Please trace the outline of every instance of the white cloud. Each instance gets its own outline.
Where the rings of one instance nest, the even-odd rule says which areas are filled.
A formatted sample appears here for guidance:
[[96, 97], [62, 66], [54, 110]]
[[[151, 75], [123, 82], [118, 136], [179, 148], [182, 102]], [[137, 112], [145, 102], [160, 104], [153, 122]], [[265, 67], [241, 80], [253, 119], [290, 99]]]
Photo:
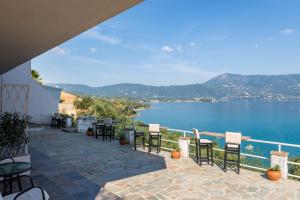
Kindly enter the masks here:
[[193, 41], [188, 44], [191, 46], [195, 46], [197, 44]]
[[58, 46], [56, 47], [55, 47], [49, 51], [51, 52], [58, 55], [63, 55], [63, 56], [68, 54], [69, 52], [70, 54], [70, 50], [62, 48], [63, 47]]
[[92, 47], [88, 50], [90, 50], [90, 52], [94, 53], [95, 51], [96, 53], [97, 49]]
[[273, 39], [269, 37], [264, 40], [268, 41], [271, 41]]
[[183, 50], [183, 46], [181, 45], [177, 45], [176, 48], [177, 51], [182, 51]]
[[256, 44], [252, 47], [257, 48], [261, 47], [260, 46], [259, 44]]
[[161, 50], [165, 52], [169, 53], [174, 51], [174, 49], [166, 45], [162, 47]]
[[96, 39], [100, 41], [102, 41], [106, 43], [116, 45], [120, 43], [121, 43], [121, 39], [113, 35], [106, 35], [101, 33], [94, 28], [94, 29], [89, 30], [84, 33], [85, 36]]
[[293, 34], [296, 30], [295, 29], [288, 28], [280, 30], [280, 33], [283, 34], [288, 35]]

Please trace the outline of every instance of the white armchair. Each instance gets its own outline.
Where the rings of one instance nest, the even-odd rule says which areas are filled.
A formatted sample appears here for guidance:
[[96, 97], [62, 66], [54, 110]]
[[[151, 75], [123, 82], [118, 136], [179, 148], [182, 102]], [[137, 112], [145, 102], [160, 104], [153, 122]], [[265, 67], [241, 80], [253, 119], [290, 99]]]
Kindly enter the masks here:
[[34, 186], [36, 187], [31, 187], [23, 191], [16, 193], [4, 196], [3, 198], [1, 194], [0, 192], [0, 200], [48, 200], [49, 198], [49, 196], [47, 192], [41, 188]]

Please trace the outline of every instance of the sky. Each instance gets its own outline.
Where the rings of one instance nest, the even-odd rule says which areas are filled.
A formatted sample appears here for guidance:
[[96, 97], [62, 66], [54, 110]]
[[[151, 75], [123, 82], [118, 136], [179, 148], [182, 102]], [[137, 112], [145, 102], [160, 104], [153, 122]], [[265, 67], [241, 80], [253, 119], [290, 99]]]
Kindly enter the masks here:
[[285, 74], [300, 73], [300, 0], [250, 0], [246, 1], [238, 0], [146, 0], [140, 4], [106, 21], [37, 57], [32, 60], [32, 68], [38, 70], [45, 83], [70, 83], [85, 84], [91, 86], [101, 86], [122, 83], [137, 83], [151, 85], [177, 85], [201, 83], [223, 73], [234, 73], [247, 75], [254, 74]]

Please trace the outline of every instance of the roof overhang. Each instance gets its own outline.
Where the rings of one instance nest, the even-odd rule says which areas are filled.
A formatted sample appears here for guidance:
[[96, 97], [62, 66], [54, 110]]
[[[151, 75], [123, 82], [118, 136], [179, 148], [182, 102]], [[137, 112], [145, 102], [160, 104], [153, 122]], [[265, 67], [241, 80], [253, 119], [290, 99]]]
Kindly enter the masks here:
[[135, 5], [143, 0], [1, 0], [0, 5], [0, 75], [15, 67], [35, 57], [85, 31]]

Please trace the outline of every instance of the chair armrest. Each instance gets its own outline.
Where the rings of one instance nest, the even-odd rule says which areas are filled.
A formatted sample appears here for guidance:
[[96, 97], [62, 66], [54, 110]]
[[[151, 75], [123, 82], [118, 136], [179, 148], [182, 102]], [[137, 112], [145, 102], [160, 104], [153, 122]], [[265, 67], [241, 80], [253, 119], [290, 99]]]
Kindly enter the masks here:
[[[31, 187], [19, 193], [15, 196], [13, 200], [18, 200], [19, 196], [21, 199], [21, 196], [29, 193], [34, 189], [36, 189], [40, 190], [40, 191], [42, 195], [42, 200], [48, 200], [49, 198], [48, 194], [45, 194], [45, 192], [41, 187], [33, 186], [35, 187]], [[32, 199], [32, 195], [30, 198]], [[28, 200], [30, 200], [29, 198]], [[38, 200], [37, 198], [36, 200]]]
[[14, 157], [5, 157], [0, 159], [0, 163], [3, 164], [4, 163], [1, 163], [3, 161], [7, 159], [11, 161], [11, 162], [15, 162], [13, 158]]

